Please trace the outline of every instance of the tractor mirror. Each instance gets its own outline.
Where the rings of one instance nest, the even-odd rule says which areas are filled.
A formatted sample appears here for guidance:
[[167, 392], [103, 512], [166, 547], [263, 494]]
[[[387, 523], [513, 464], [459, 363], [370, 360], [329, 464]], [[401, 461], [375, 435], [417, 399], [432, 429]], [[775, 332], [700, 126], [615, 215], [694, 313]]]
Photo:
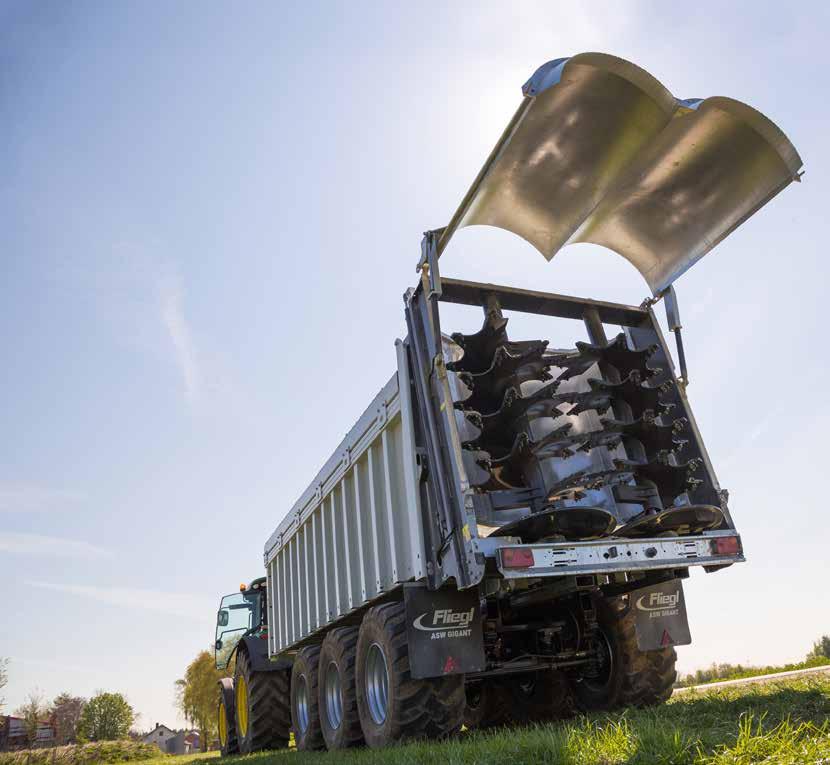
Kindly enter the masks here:
[[218, 614], [218, 618], [217, 622], [219, 626], [227, 626], [229, 622], [229, 612], [226, 610], [220, 610]]
[[221, 639], [217, 639], [215, 643], [215, 649], [216, 651], [220, 651], [222, 649], [223, 643]]

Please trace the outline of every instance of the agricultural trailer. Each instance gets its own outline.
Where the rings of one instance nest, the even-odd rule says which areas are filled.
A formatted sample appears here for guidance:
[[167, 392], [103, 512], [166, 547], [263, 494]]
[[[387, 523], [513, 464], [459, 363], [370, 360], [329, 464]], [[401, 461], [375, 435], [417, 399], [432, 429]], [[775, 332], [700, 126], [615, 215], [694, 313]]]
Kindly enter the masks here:
[[[377, 748], [408, 739], [449, 737], [462, 729], [545, 721], [588, 710], [660, 704], [670, 696], [675, 678], [675, 646], [691, 642], [682, 587], [692, 568], [714, 573], [744, 560], [743, 545], [690, 407], [675, 280], [800, 174], [801, 160], [786, 136], [757, 110], [730, 98], [677, 99], [647, 71], [614, 56], [588, 53], [545, 63], [524, 86], [521, 104], [447, 225], [423, 235], [417, 282], [403, 297], [407, 336], [395, 342], [396, 370], [264, 544], [265, 575], [221, 601], [216, 634], [217, 664], [234, 666], [233, 678], [222, 680], [218, 706], [220, 738], [224, 754], [286, 746], [292, 731], [298, 749], [336, 749], [363, 744]], [[499, 226], [525, 239], [549, 260], [571, 241], [604, 245], [629, 261], [644, 278], [651, 293], [637, 306], [443, 277], [438, 266], [456, 230], [469, 225]], [[547, 340], [508, 336], [506, 312], [568, 323], [575, 341], [568, 348], [552, 348]], [[449, 303], [482, 312], [481, 329], [465, 335], [443, 326], [441, 308]], [[676, 359], [655, 316], [663, 302]]]

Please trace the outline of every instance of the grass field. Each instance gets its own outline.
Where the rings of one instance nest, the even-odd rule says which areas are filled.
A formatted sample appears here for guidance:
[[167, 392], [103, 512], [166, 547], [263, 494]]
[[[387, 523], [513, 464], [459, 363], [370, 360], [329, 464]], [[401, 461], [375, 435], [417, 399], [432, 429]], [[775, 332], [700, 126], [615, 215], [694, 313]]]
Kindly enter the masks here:
[[[272, 752], [223, 760], [228, 765], [437, 765], [461, 763], [468, 765], [543, 763], [553, 765], [747, 765], [758, 762], [767, 765], [830, 765], [830, 677], [822, 675], [705, 692], [692, 691], [676, 698], [660, 708], [578, 718], [566, 722], [530, 728], [497, 731], [485, 734], [465, 733], [457, 740], [444, 743], [424, 742], [383, 750], [359, 750], [331, 753]], [[215, 754], [188, 757], [192, 765]], [[151, 765], [163, 765], [161, 759]]]
[[[751, 765], [830, 765], [830, 677], [821, 675], [711, 691], [691, 691], [658, 708], [576, 718], [566, 722], [528, 728], [462, 734], [459, 739], [444, 743], [424, 742], [382, 750], [363, 749], [332, 753], [270, 752], [223, 760], [223, 765], [439, 765], [446, 763], [472, 765], [542, 763], [553, 765]], [[143, 765], [194, 765], [211, 759], [206, 765], [218, 765], [215, 752], [174, 758], [163, 756], [143, 761]]]

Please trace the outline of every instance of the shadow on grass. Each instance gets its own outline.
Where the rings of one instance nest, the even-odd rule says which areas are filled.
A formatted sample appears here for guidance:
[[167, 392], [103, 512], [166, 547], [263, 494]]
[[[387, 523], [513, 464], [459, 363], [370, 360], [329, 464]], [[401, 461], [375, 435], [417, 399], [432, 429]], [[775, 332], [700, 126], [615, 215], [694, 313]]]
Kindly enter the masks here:
[[712, 765], [768, 761], [792, 763], [817, 761], [830, 755], [830, 680], [802, 680], [782, 685], [755, 686], [682, 696], [662, 707], [591, 715], [539, 726], [481, 732], [465, 732], [454, 740], [443, 742], [418, 742], [382, 750], [362, 749], [328, 753], [268, 752], [227, 760], [229, 765], [235, 761], [249, 765], [308, 765], [328, 763], [363, 765], [437, 765], [444, 762], [468, 765], [546, 763], [553, 765]]

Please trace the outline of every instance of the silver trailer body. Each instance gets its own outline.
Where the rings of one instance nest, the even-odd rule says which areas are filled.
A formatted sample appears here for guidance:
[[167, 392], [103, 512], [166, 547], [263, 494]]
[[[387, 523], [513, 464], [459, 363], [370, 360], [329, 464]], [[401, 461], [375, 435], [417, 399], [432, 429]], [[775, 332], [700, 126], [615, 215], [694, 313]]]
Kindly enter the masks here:
[[[265, 545], [270, 633], [269, 649], [274, 656], [318, 630], [377, 599], [404, 582], [423, 578], [426, 559], [417, 486], [412, 414], [408, 386], [400, 394], [396, 372], [371, 403]], [[399, 364], [406, 364], [401, 342], [397, 342]]]

